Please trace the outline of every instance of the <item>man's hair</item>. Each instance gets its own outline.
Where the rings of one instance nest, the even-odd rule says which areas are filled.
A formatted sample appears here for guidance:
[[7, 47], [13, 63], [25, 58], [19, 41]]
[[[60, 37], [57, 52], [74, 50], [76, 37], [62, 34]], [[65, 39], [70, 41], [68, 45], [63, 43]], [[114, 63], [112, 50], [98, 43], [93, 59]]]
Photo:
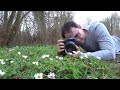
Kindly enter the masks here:
[[61, 30], [61, 34], [64, 39], [65, 37], [65, 33], [69, 33], [70, 31], [71, 26], [72, 27], [79, 28], [79, 26], [73, 21], [68, 21], [70, 22], [66, 22], [63, 26]]

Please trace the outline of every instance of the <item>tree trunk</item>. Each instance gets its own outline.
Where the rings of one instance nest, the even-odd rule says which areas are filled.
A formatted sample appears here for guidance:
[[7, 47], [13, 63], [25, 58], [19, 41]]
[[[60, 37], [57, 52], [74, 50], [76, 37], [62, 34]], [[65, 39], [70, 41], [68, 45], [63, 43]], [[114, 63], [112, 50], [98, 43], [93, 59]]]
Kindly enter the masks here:
[[10, 17], [8, 21], [7, 18], [7, 13], [8, 15], [7, 11], [5, 12], [4, 13], [4, 20], [3, 29], [1, 33], [2, 33], [2, 37], [1, 35], [3, 41], [2, 42], [1, 46], [5, 46], [7, 44], [7, 40], [9, 36], [9, 34], [11, 30], [12, 25], [16, 12], [17, 11], [12, 11]]
[[9, 34], [9, 37], [8, 37], [6, 45], [9, 46], [10, 44], [13, 40], [18, 30], [19, 32], [20, 28], [20, 25], [21, 21], [20, 23], [21, 19], [22, 11], [19, 11], [18, 10], [16, 19], [13, 25]]

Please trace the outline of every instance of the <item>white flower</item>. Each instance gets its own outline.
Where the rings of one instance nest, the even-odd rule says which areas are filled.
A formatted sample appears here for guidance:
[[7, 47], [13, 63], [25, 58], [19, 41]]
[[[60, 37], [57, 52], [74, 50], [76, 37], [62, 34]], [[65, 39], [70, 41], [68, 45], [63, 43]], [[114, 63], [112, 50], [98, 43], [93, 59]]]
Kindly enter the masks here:
[[50, 58], [50, 60], [53, 60], [53, 58]]
[[49, 57], [49, 55], [42, 55], [41, 59], [42, 57], [43, 59]]
[[16, 49], [9, 49], [10, 52]]
[[0, 59], [0, 63], [2, 64], [6, 64], [5, 63], [3, 59]]
[[12, 63], [15, 61], [10, 61]]
[[63, 60], [63, 57], [59, 57], [59, 60]]
[[18, 48], [18, 46], [15, 46], [15, 48]]
[[92, 79], [92, 76], [87, 76], [87, 79]]
[[1, 70], [0, 71], [0, 75], [2, 75], [2, 76], [6, 73]]
[[62, 60], [63, 60], [63, 57], [57, 56], [56, 57], [57, 59]]
[[95, 57], [100, 60], [101, 60], [101, 57]]
[[21, 55], [21, 52], [18, 52], [19, 55]]
[[3, 61], [0, 62], [1, 64], [5, 64], [5, 62]]
[[58, 59], [58, 56], [55, 57]]
[[37, 79], [43, 79], [43, 73], [38, 73], [34, 75], [34, 78]]
[[55, 74], [50, 72], [47, 76], [47, 77], [51, 79], [55, 79]]
[[28, 56], [24, 55], [21, 56], [26, 59]]
[[0, 58], [0, 62], [3, 62], [5, 60], [1, 59]]
[[34, 64], [38, 66], [38, 61], [34, 62], [31, 62]]
[[82, 59], [85, 57], [81, 56], [79, 57]]

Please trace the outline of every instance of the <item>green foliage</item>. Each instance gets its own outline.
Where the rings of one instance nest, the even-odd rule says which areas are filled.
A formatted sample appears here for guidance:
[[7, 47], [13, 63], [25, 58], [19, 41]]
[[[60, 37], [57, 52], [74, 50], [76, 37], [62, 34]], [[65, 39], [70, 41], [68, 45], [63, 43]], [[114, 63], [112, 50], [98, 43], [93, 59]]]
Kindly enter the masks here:
[[[10, 48], [4, 47], [6, 48], [0, 48], [0, 70], [1, 70], [6, 73], [5, 74], [0, 76], [1, 79], [34, 79], [34, 75], [38, 73], [43, 73], [43, 79], [48, 79], [47, 75], [51, 72], [55, 74], [55, 78], [58, 79], [117, 79], [120, 77], [120, 73], [119, 68], [115, 63], [111, 63], [107, 61], [99, 60], [93, 57], [85, 58], [72, 58], [67, 56], [62, 59], [64, 60], [59, 60], [61, 59], [57, 58], [56, 48], [52, 46], [39, 46], [41, 47], [35, 46], [23, 46], [21, 47], [16, 47]], [[33, 62], [38, 62], [38, 65], [33, 64]], [[50, 55], [47, 57], [41, 57], [44, 55]], [[5, 63], [2, 63], [3, 62]]]

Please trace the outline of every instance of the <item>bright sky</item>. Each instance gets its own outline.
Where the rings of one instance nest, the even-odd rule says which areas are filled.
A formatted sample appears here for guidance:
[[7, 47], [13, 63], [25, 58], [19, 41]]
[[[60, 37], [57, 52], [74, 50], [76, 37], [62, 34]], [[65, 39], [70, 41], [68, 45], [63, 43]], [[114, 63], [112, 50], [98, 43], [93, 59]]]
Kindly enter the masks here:
[[112, 13], [117, 12], [118, 14], [119, 15], [120, 15], [120, 11], [74, 11], [75, 15], [74, 13], [74, 21], [79, 24], [82, 25], [84, 25], [87, 20], [87, 18], [90, 18], [92, 22], [96, 21], [100, 21], [105, 18], [111, 16]]

